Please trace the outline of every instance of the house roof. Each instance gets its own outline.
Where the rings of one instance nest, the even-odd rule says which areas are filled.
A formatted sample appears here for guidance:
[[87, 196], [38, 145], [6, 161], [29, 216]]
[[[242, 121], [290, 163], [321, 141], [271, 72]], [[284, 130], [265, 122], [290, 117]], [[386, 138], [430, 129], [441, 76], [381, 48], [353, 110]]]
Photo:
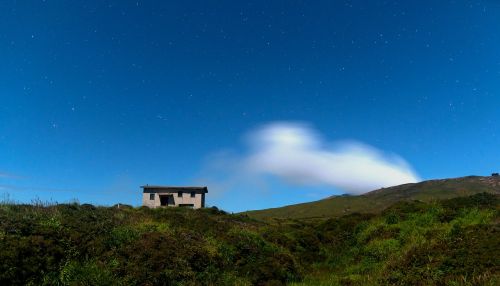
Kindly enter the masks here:
[[202, 187], [186, 186], [171, 186], [151, 185], [145, 185], [140, 187], [144, 189], [144, 191], [149, 190], [163, 191], [178, 192], [192, 192], [192, 191], [208, 193], [208, 189], [206, 186]]

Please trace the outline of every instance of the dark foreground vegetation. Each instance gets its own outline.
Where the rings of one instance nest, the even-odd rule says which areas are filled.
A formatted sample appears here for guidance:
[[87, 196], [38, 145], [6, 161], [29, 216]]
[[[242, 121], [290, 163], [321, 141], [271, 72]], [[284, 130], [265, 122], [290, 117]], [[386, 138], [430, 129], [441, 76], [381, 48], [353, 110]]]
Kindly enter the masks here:
[[426, 203], [417, 201], [397, 203], [380, 214], [351, 214], [338, 218], [310, 220], [276, 219], [259, 222], [244, 215], [230, 215], [214, 208], [200, 210], [99, 207], [75, 204], [53, 205], [32, 205], [0, 204], [0, 285], [252, 285], [500, 285], [499, 196], [484, 193], [468, 197]]

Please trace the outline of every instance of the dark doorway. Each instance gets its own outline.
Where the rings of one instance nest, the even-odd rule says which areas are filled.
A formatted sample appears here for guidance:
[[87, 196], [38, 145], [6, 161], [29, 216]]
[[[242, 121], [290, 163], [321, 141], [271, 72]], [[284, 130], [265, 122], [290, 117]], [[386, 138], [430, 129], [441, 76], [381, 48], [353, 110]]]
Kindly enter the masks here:
[[173, 205], [173, 196], [171, 195], [161, 195], [159, 196], [160, 198], [160, 205], [163, 206]]

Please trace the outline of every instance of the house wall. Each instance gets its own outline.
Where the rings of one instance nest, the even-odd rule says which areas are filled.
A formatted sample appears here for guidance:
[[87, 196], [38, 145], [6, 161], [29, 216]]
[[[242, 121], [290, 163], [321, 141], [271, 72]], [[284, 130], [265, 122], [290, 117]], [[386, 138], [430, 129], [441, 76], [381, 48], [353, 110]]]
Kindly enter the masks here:
[[[161, 207], [160, 199], [159, 195], [172, 195], [174, 199], [174, 204], [175, 208], [181, 204], [193, 204], [195, 209], [204, 207], [204, 201], [205, 193], [196, 193], [194, 198], [192, 198], [190, 193], [182, 193], [182, 197], [178, 197], [178, 192], [152, 192], [154, 193], [143, 192], [143, 205], [152, 208]], [[150, 201], [150, 194], [154, 194], [155, 199]]]
[[200, 208], [202, 207], [201, 203], [202, 199], [202, 195], [204, 195], [205, 194], [195, 193], [195, 198], [192, 198], [190, 193], [182, 193], [182, 197], [178, 197], [176, 192], [174, 195], [175, 206], [176, 205], [177, 206], [181, 204], [193, 204], [194, 206], [194, 208]]
[[[160, 206], [160, 202], [159, 195], [156, 193], [148, 193], [144, 192], [143, 194], [142, 205], [145, 206], [152, 208], [154, 208], [158, 206]], [[150, 194], [154, 194], [155, 198], [155, 200], [150, 200]]]

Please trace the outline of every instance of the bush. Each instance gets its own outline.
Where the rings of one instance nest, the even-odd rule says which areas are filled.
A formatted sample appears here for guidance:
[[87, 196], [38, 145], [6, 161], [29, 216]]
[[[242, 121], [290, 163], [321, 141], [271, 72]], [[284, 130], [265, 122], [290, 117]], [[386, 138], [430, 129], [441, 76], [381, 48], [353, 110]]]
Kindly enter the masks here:
[[305, 275], [305, 285], [418, 285], [494, 285], [498, 278], [500, 244], [498, 230], [498, 196], [480, 194], [466, 198], [459, 198], [437, 203], [409, 202], [398, 203], [378, 215], [355, 214], [323, 220], [279, 220], [260, 222], [243, 215], [231, 215], [215, 208], [198, 210], [100, 207], [75, 203], [60, 205], [38, 203], [34, 206], [3, 203], [0, 207], [0, 285], [259, 285], [282, 285], [293, 282], [296, 286]]

